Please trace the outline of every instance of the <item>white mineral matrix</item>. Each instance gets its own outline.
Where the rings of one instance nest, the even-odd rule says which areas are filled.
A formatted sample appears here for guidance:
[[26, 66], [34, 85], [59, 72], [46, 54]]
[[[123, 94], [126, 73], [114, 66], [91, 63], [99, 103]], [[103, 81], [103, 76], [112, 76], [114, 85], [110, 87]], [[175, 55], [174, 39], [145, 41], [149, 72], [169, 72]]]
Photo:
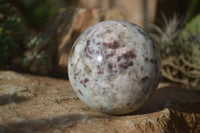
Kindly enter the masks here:
[[160, 75], [160, 63], [159, 54], [149, 36], [143, 29], [132, 23], [118, 20], [111, 20], [102, 22], [90, 27], [78, 37], [73, 45], [68, 62], [68, 71], [70, 83], [80, 100], [90, 107], [98, 111], [114, 115], [119, 115], [129, 113], [136, 110], [146, 102], [158, 86]]

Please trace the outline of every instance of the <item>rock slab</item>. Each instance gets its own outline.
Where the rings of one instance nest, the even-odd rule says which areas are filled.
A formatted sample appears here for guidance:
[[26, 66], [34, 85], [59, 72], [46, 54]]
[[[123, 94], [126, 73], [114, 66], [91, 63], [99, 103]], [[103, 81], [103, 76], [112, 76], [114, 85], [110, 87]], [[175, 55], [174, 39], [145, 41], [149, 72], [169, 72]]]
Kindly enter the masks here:
[[144, 106], [137, 111], [124, 116], [113, 116], [100, 113], [90, 109], [81, 102], [75, 95], [67, 79], [58, 79], [47, 77], [35, 76], [26, 74], [22, 74], [10, 71], [0, 71], [0, 133], [20, 132], [18, 133], [27, 132], [31, 133], [35, 132], [39, 133], [43, 132], [50, 133], [91, 133], [95, 132], [102, 133], [111, 133], [115, 132], [122, 133], [142, 132], [155, 133], [167, 133], [171, 132], [190, 133], [196, 133], [200, 132], [200, 92], [198, 91], [186, 90], [181, 88], [168, 86], [163, 87], [161, 83], [158, 90]]

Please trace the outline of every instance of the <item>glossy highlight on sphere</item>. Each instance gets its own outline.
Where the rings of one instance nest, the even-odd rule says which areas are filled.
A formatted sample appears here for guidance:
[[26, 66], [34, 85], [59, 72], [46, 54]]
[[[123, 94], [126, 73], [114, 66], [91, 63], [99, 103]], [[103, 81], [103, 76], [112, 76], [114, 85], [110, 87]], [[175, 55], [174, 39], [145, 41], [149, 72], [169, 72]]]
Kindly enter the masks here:
[[154, 92], [158, 85], [160, 77], [160, 61], [158, 52], [148, 34], [141, 28], [129, 22], [117, 20], [111, 20], [109, 21], [105, 21], [90, 27], [79, 36], [73, 45], [68, 62], [68, 71], [70, 83], [80, 100], [90, 107], [98, 111], [114, 115], [119, 115], [129, 113], [136, 110], [143, 105]]

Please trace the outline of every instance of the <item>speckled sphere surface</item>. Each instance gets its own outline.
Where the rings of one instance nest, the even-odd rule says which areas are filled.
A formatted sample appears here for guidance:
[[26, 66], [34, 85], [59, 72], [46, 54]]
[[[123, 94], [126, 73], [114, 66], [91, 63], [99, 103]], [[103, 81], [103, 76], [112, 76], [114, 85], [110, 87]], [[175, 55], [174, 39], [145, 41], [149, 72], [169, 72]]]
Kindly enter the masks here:
[[131, 23], [117, 20], [113, 20], [109, 21], [105, 21], [90, 27], [78, 37], [73, 46], [70, 55], [68, 62], [68, 70], [70, 82], [74, 90], [78, 96], [85, 104], [94, 109], [108, 114], [117, 115], [129, 113], [136, 110], [144, 104], [157, 87], [160, 79], [160, 62], [159, 55], [151, 39], [143, 29]]

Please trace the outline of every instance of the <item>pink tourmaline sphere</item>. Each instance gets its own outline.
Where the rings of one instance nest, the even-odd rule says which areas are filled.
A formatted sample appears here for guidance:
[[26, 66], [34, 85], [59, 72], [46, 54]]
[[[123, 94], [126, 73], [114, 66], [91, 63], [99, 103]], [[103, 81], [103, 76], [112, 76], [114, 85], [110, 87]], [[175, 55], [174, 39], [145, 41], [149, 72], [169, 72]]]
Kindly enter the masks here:
[[73, 88], [80, 100], [90, 107], [98, 111], [114, 115], [126, 114], [136, 110], [143, 105], [155, 90], [158, 85], [160, 77], [160, 61], [158, 52], [148, 34], [141, 28], [132, 23], [116, 20], [109, 21], [105, 21], [90, 27], [78, 37], [73, 46], [70, 55], [68, 63], [68, 70], [70, 82]]

